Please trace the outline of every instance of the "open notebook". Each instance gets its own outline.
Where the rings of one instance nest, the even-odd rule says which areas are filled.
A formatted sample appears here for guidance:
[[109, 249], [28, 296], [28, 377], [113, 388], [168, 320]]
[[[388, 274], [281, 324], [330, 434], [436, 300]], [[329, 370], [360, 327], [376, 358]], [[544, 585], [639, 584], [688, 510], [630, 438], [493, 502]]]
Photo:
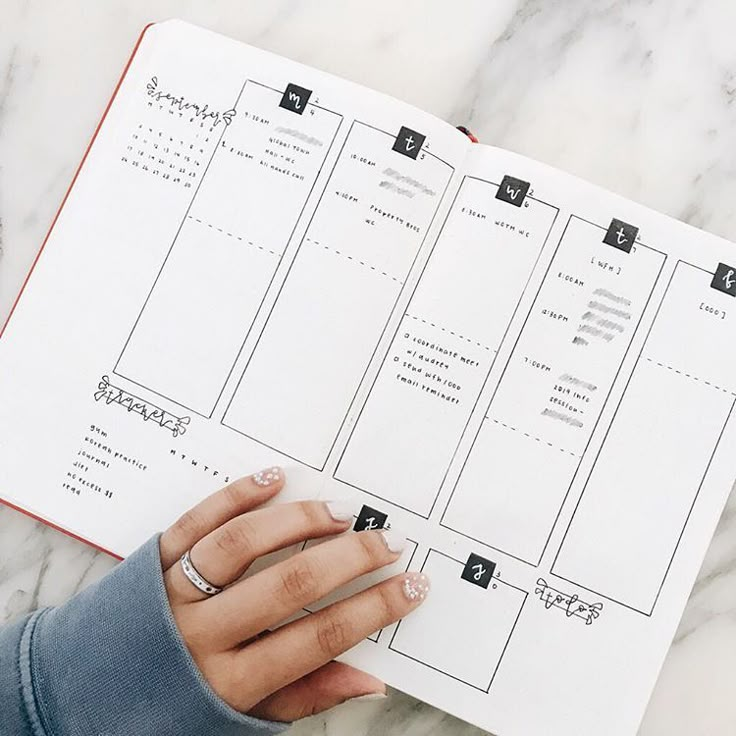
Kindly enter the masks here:
[[434, 583], [429, 601], [407, 620], [375, 634], [344, 658], [397, 687], [500, 735], [634, 734], [736, 472], [734, 405], [736, 394], [736, 250], [725, 242], [519, 155], [471, 142], [452, 126], [396, 100], [184, 23], [172, 21], [150, 26], [141, 38], [0, 342], [0, 490], [6, 502], [122, 557], [200, 498], [239, 475], [273, 464], [286, 466], [290, 496], [352, 497], [362, 505], [355, 529], [391, 524], [411, 540], [396, 569], [422, 569]]

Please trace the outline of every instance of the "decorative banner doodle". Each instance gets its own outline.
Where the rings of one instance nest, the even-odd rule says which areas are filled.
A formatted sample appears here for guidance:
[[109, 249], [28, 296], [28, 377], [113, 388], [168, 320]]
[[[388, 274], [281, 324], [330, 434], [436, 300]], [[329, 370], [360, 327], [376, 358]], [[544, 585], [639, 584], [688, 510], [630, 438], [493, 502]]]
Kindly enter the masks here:
[[538, 578], [534, 592], [544, 604], [546, 609], [550, 609], [554, 607], [564, 610], [567, 617], [578, 617], [584, 620], [586, 625], [592, 624], [594, 620], [598, 618], [603, 608], [603, 602], [588, 603], [580, 599], [577, 594], [570, 594], [559, 591], [549, 586], [543, 578]]
[[224, 122], [227, 127], [231, 124], [236, 113], [234, 107], [223, 112], [210, 109], [208, 103], [204, 105], [187, 100], [184, 96], [172, 94], [159, 88], [159, 81], [156, 76], [152, 76], [146, 86], [147, 95], [157, 102], [163, 105], [169, 105], [172, 110], [177, 110], [181, 113], [187, 113], [192, 116], [191, 121], [198, 119], [211, 121], [212, 127], [216, 127], [220, 122]]
[[146, 421], [150, 421], [159, 426], [172, 432], [173, 436], [177, 437], [184, 434], [190, 421], [190, 416], [178, 417], [122, 389], [111, 384], [107, 375], [103, 375], [99, 383], [97, 391], [93, 394], [96, 401], [104, 399], [106, 404], [116, 403], [130, 411], [138, 414]]

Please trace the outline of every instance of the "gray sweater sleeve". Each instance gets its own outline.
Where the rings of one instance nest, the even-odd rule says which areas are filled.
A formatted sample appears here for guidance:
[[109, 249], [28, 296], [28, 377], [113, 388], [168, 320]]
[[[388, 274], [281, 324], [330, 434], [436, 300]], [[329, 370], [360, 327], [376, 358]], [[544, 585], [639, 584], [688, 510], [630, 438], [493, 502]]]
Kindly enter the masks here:
[[0, 629], [0, 734], [19, 736], [262, 736], [284, 732], [288, 724], [263, 721], [238, 713], [217, 696], [200, 673], [175, 626], [165, 590], [156, 535], [99, 582], [91, 586], [57, 609], [44, 609]]

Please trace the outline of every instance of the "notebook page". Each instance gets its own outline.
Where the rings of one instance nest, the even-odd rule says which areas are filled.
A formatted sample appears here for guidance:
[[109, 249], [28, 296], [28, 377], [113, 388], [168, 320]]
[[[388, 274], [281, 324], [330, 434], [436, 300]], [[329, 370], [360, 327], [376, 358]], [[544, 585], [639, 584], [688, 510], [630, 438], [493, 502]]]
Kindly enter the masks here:
[[355, 530], [391, 525], [409, 536], [407, 551], [393, 568], [355, 582], [343, 595], [408, 567], [429, 573], [434, 593], [410, 619], [375, 633], [344, 658], [394, 685], [500, 735], [634, 732], [735, 472], [723, 449], [733, 442], [732, 352], [724, 348], [731, 325], [731, 245], [521, 157], [467, 142], [465, 137], [425, 113], [340, 80], [181, 23], [171, 22], [149, 28], [0, 344], [0, 489], [5, 499], [123, 556], [206, 494], [246, 471], [282, 464], [290, 481], [282, 497], [352, 497], [359, 505]]
[[389, 654], [367, 645], [347, 658], [418, 696], [498, 734], [634, 734], [736, 473], [734, 416], [736, 352], [731, 345], [736, 323], [736, 257], [733, 245], [523, 157], [485, 146], [472, 148], [451, 207], [342, 452], [333, 478], [374, 496], [373, 505], [419, 540], [413, 563], [433, 580], [432, 595], [416, 613], [381, 635]]
[[5, 499], [122, 556], [127, 554], [198, 499], [244, 473], [276, 463], [294, 466], [293, 481], [303, 496], [315, 495], [323, 483], [320, 474], [412, 270], [428, 247], [448, 190], [470, 144], [464, 135], [421, 111], [353, 84], [176, 20], [149, 26], [0, 343], [0, 483]]

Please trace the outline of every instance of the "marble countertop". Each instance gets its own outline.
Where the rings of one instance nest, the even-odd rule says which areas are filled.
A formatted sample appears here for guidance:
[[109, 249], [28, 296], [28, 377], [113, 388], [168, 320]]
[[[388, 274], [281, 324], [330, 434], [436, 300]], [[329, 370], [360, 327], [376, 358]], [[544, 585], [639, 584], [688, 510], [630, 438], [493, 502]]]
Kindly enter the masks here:
[[[713, 233], [736, 241], [736, 52], [731, 30], [736, 26], [736, 4], [728, 0], [578, 0], [554, 3], [537, 0], [467, 0], [463, 3], [323, 0], [284, 0], [268, 3], [191, 0], [108, 0], [104, 2], [3, 0], [0, 30], [0, 322], [6, 317], [140, 30], [150, 20], [180, 17], [399, 97], [456, 124], [468, 124], [482, 140], [542, 160]], [[736, 493], [732, 496], [699, 576], [641, 728], [642, 736], [736, 733]], [[0, 508], [0, 622], [39, 606], [59, 603], [112, 568], [114, 561], [8, 508]], [[438, 734], [453, 736], [480, 734], [478, 730], [397, 692], [387, 702], [352, 704], [299, 724], [292, 733], [363, 736]]]

